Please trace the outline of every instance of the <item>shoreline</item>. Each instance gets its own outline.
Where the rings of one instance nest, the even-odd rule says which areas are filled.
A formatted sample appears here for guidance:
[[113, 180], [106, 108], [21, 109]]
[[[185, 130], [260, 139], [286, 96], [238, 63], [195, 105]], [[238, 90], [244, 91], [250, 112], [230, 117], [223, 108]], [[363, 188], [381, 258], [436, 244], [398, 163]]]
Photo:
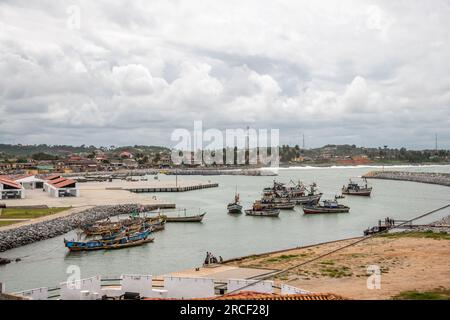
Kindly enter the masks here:
[[324, 164], [282, 164], [277, 167], [252, 166], [232, 167], [201, 167], [195, 168], [183, 167], [136, 169], [129, 170], [125, 169], [121, 169], [113, 172], [109, 171], [63, 173], [62, 175], [66, 177], [76, 178], [85, 177], [100, 177], [105, 178], [110, 176], [117, 177], [116, 179], [132, 176], [154, 175], [163, 174], [168, 176], [173, 175], [225, 175], [263, 176], [265, 171], [289, 170], [322, 169], [347, 169], [370, 168], [422, 168], [431, 167], [450, 166], [450, 163], [422, 163], [418, 164], [404, 163], [376, 163], [360, 165], [351, 165], [334, 163]]
[[[128, 214], [134, 210], [140, 210], [141, 204], [122, 204], [120, 205], [97, 206], [82, 210], [77, 210], [69, 212], [61, 212], [65, 215], [58, 216], [53, 218], [26, 224], [4, 230], [0, 230], [0, 252], [4, 252], [9, 250], [29, 244], [56, 237], [67, 233], [77, 228], [82, 224], [88, 224], [122, 214]], [[160, 207], [159, 205], [145, 205], [144, 208], [149, 211], [154, 210]]]

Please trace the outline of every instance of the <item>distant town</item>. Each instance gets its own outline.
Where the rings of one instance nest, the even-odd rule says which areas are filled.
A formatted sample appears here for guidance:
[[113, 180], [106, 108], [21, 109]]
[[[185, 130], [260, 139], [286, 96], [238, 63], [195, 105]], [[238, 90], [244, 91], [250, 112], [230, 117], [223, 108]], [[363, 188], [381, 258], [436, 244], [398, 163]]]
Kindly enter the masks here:
[[[208, 166], [201, 162], [184, 163], [176, 166], [171, 162], [171, 149], [165, 147], [155, 146], [97, 147], [92, 146], [40, 145], [20, 145], [0, 144], [0, 174], [34, 174], [91, 172], [146, 169], [208, 167], [219, 167], [214, 164]], [[403, 164], [450, 164], [450, 150], [408, 150], [404, 148], [394, 149], [386, 146], [375, 148], [358, 147], [354, 145], [327, 145], [320, 148], [306, 149], [297, 146], [282, 145], [279, 150], [280, 165], [287, 166], [371, 165], [382, 164], [388, 165]], [[246, 165], [239, 165], [235, 163], [221, 167], [241, 167]]]

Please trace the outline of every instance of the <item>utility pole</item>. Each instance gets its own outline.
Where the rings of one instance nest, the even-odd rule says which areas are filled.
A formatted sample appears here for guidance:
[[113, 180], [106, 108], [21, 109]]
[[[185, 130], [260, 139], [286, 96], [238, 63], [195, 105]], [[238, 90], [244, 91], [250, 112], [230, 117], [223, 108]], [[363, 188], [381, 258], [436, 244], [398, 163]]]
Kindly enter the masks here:
[[249, 165], [250, 146], [249, 145], [249, 131], [250, 127], [248, 125], [246, 128], [246, 139], [245, 144], [244, 159], [245, 165]]
[[435, 149], [437, 153], [438, 150], [438, 136], [436, 132], [435, 137]]
[[302, 137], [303, 139], [302, 144], [302, 148], [304, 151], [305, 147], [305, 137], [303, 132]]

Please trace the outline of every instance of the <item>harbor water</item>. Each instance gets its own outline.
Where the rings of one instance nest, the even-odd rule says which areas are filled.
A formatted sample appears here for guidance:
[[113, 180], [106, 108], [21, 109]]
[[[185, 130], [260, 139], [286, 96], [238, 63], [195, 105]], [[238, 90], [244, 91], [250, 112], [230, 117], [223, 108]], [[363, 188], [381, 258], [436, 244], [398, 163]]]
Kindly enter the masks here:
[[[370, 198], [349, 196], [339, 201], [351, 207], [350, 213], [331, 215], [304, 215], [299, 205], [295, 210], [281, 211], [279, 218], [266, 218], [227, 214], [226, 205], [233, 200], [236, 186], [245, 209], [249, 208], [254, 200], [261, 197], [262, 188], [272, 185], [274, 179], [280, 182], [299, 181], [306, 183], [316, 182], [320, 191], [324, 193], [323, 199], [332, 199], [350, 179], [376, 169], [365, 167], [337, 167], [333, 168], [298, 168], [280, 169], [277, 177], [263, 176], [178, 176], [178, 180], [210, 181], [219, 183], [219, 187], [180, 193], [148, 194], [175, 203], [178, 208], [187, 208], [188, 214], [207, 212], [203, 223], [189, 223], [167, 224], [165, 230], [154, 234], [155, 242], [146, 245], [122, 250], [69, 253], [63, 243], [63, 239], [75, 239], [77, 234], [73, 231], [62, 236], [32, 244], [1, 253], [4, 258], [21, 258], [20, 262], [0, 266], [0, 280], [6, 287], [7, 293], [45, 286], [55, 286], [66, 280], [68, 267], [79, 266], [82, 278], [98, 275], [113, 276], [124, 274], [146, 274], [159, 275], [201, 266], [207, 251], [225, 259], [352, 237], [361, 236], [365, 228], [376, 225], [379, 219], [389, 218], [405, 220], [450, 203], [450, 188], [443, 186], [400, 181], [378, 180], [368, 180], [375, 190]], [[425, 167], [397, 167], [390, 170], [450, 173], [450, 166], [429, 166]], [[176, 177], [160, 175], [158, 179], [175, 181]], [[440, 216], [433, 216], [431, 220], [438, 220]]]

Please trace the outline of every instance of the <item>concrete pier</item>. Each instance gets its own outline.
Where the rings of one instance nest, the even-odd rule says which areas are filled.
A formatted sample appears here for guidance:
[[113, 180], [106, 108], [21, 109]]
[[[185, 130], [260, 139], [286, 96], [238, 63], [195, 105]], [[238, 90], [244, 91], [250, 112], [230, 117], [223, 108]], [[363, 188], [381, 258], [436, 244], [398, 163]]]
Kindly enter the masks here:
[[135, 193], [146, 193], [167, 192], [184, 192], [209, 188], [214, 188], [219, 186], [219, 184], [217, 183], [210, 183], [206, 184], [199, 184], [186, 186], [172, 187], [136, 187], [123, 189]]

